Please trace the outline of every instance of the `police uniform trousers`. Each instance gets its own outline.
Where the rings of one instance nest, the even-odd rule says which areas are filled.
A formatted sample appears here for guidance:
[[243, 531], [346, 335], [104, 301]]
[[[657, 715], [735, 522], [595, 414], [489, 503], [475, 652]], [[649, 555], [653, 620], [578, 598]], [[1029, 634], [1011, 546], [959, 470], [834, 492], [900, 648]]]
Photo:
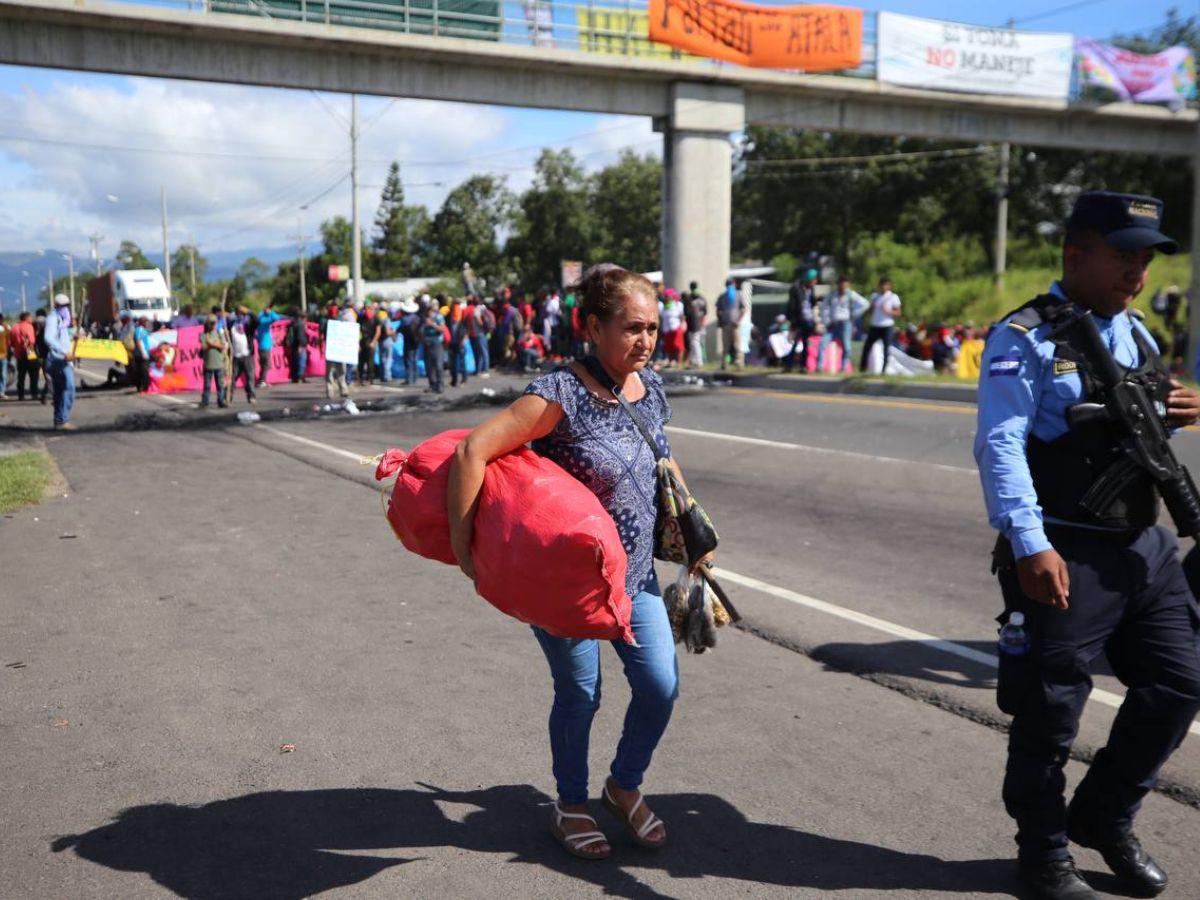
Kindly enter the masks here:
[[1069, 609], [1061, 610], [1031, 601], [1019, 589], [1014, 568], [1002, 568], [999, 574], [1007, 609], [1024, 611], [1032, 648], [1013, 712], [1003, 798], [1008, 813], [1017, 821], [1019, 857], [1026, 864], [1067, 857], [1064, 768], [1092, 682], [1091, 665], [1103, 652], [1127, 691], [1104, 749], [1100, 750], [1072, 800], [1072, 810], [1097, 829], [1128, 830], [1145, 794], [1154, 787], [1161, 766], [1182, 741], [1200, 705], [1200, 612], [1177, 555], [1177, 540], [1163, 527], [1115, 533], [1046, 524], [1046, 534], [1067, 565], [1070, 580]]

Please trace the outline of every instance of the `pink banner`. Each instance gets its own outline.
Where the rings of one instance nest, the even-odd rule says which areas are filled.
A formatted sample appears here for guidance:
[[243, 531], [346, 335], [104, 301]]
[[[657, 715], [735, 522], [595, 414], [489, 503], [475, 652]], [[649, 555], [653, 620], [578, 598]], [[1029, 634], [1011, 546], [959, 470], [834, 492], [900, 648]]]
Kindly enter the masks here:
[[1082, 83], [1111, 90], [1123, 99], [1141, 102], [1163, 102], [1179, 104], [1196, 96], [1195, 60], [1190, 49], [1183, 46], [1172, 47], [1155, 54], [1143, 55], [1091, 39], [1080, 39], [1077, 43]]
[[[161, 332], [162, 338], [155, 342], [156, 335], [151, 335], [150, 393], [171, 393], [187, 391], [203, 391], [203, 360], [201, 352], [202, 326], [188, 326], [165, 333]], [[289, 351], [284, 345], [284, 338], [291, 320], [284, 318], [271, 324], [272, 349], [267, 379], [269, 384], [289, 381], [291, 377]], [[323, 347], [319, 345], [320, 331], [318, 323], [307, 322], [309, 343], [305, 377], [325, 377]], [[252, 350], [257, 362], [258, 352], [256, 343]]]

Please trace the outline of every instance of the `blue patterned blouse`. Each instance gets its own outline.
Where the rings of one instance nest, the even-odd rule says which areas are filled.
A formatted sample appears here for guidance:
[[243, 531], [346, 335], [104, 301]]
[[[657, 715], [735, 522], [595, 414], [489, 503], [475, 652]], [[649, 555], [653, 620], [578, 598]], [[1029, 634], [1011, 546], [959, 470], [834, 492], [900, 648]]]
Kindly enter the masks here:
[[[631, 598], [639, 594], [653, 579], [654, 532], [657, 514], [657, 484], [655, 459], [645, 439], [615, 399], [608, 401], [595, 397], [569, 367], [561, 367], [533, 380], [524, 391], [560, 405], [565, 415], [550, 434], [532, 443], [533, 450], [554, 461], [590, 489], [613, 518], [628, 558], [626, 590]], [[647, 369], [638, 373], [647, 391], [634, 405], [667, 457], [671, 450], [664, 430], [672, 415], [659, 374]]]

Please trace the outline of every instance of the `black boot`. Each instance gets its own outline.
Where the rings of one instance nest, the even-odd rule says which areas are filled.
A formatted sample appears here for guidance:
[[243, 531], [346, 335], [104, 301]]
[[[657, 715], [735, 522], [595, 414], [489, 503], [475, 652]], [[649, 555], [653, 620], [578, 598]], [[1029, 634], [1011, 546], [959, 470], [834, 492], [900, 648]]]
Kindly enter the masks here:
[[1138, 839], [1131, 831], [1117, 830], [1102, 830], [1090, 825], [1083, 811], [1072, 808], [1068, 816], [1068, 838], [1076, 844], [1097, 850], [1115, 875], [1129, 888], [1139, 896], [1154, 897], [1166, 889], [1168, 882], [1167, 875], [1151, 856], [1143, 849]]
[[1073, 859], [1069, 858], [1061, 860], [1053, 860], [1036, 864], [1021, 864], [1019, 868], [1020, 879], [1034, 900], [1099, 900], [1099, 896], [1082, 877], [1076, 868]]

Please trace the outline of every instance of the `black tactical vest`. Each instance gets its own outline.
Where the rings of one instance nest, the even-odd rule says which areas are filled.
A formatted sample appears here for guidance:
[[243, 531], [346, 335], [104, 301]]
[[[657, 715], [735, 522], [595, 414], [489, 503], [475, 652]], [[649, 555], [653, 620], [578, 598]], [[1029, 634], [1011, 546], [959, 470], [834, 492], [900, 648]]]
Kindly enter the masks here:
[[[1095, 515], [1080, 506], [1080, 501], [1099, 477], [1125, 454], [1120, 444], [1121, 436], [1113, 425], [1101, 424], [1083, 431], [1071, 430], [1050, 443], [1030, 435], [1025, 452], [1039, 503], [1045, 515], [1066, 521], [1121, 529], [1141, 529], [1157, 523], [1159, 498], [1152, 478], [1143, 472], [1128, 485], [1102, 515]], [[1018, 309], [1010, 318], [1007, 326], [1030, 332], [1044, 323], [1052, 326], [1048, 339], [1056, 345], [1053, 362], [1055, 376], [1076, 372], [1082, 381], [1083, 395], [1080, 402], [1105, 403], [1105, 391], [1089, 370], [1082, 353], [1072, 345], [1070, 336], [1056, 328], [1080, 312], [1073, 303], [1053, 295], [1041, 295]], [[1139, 364], [1126, 372], [1126, 381], [1142, 384], [1154, 401], [1160, 415], [1165, 417], [1166, 397], [1170, 390], [1170, 373], [1149, 340], [1135, 327], [1132, 332], [1140, 354]]]

